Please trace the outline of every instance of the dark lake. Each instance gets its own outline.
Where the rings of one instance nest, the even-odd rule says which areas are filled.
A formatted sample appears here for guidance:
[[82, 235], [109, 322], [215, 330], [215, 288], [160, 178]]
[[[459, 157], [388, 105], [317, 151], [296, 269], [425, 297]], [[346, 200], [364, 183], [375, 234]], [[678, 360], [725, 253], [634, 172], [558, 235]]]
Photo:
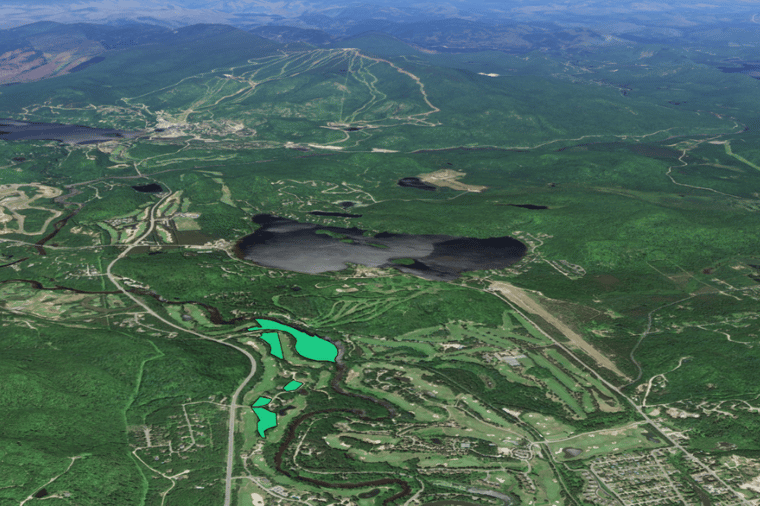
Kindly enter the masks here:
[[368, 499], [374, 497], [379, 494], [381, 491], [378, 487], [367, 492], [360, 493], [357, 497], [361, 499]]
[[[252, 219], [261, 227], [253, 234], [243, 237], [237, 244], [238, 256], [263, 266], [310, 274], [338, 271], [347, 268], [347, 264], [357, 264], [370, 267], [391, 268], [432, 280], [454, 280], [464, 271], [505, 268], [517, 262], [526, 254], [527, 246], [512, 237], [495, 237], [483, 239], [442, 235], [421, 235], [380, 233], [373, 236], [364, 235], [364, 231], [358, 228], [329, 227], [292, 220], [264, 214], [259, 214]], [[404, 263], [395, 263], [400, 259], [404, 259]]]
[[750, 76], [757, 79], [760, 79], [760, 64], [756, 62], [743, 62], [741, 67], [718, 67], [718, 69], [725, 73], [742, 73]]
[[428, 184], [424, 182], [420, 179], [416, 177], [406, 177], [401, 179], [396, 183], [400, 186], [414, 188], [422, 190], [431, 191], [435, 191], [436, 187]]
[[149, 183], [151, 184], [131, 186], [134, 190], [143, 193], [160, 193], [164, 191], [163, 187], [158, 184], [154, 183]]
[[512, 207], [517, 207], [532, 210], [541, 210], [548, 209], [548, 206], [529, 204], [507, 204]]
[[14, 141], [21, 140], [53, 140], [69, 144], [87, 144], [127, 138], [134, 138], [142, 133], [113, 129], [92, 128], [80, 125], [69, 125], [56, 123], [30, 122], [0, 118], [0, 140]]

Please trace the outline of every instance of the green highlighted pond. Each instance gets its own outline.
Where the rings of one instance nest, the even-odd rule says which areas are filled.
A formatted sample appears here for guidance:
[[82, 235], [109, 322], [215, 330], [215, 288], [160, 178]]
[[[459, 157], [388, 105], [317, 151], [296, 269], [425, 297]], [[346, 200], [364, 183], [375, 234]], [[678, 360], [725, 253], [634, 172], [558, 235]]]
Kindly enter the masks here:
[[269, 344], [271, 353], [274, 356], [282, 359], [283, 357], [281, 343], [278, 334], [275, 332], [266, 332], [268, 333], [263, 333], [260, 337]]
[[[338, 352], [337, 346], [317, 336], [311, 335], [275, 321], [263, 319], [257, 319], [258, 327], [249, 328], [249, 331], [271, 330], [275, 332], [263, 332], [260, 337], [269, 345], [272, 356], [283, 359], [282, 344], [278, 332], [287, 332], [296, 339], [295, 349], [298, 354], [309, 360], [335, 362]], [[271, 403], [271, 398], [260, 396], [251, 406], [258, 419], [257, 431], [263, 439], [267, 430], [277, 425], [277, 415], [262, 407]], [[296, 390], [303, 386], [302, 382], [292, 380], [284, 387], [284, 391], [291, 392]]]
[[[265, 431], [277, 425], [276, 418], [276, 414], [273, 413], [263, 408], [259, 407], [254, 407], [252, 408], [259, 420], [257, 427], [259, 435], [263, 438], [265, 437]], [[269, 400], [267, 398], [267, 403]]]
[[290, 382], [284, 387], [285, 392], [286, 391], [292, 391], [296, 390], [301, 387], [303, 383], [295, 380], [294, 380]]
[[271, 400], [270, 398], [264, 397], [259, 397], [254, 403], [251, 407], [259, 407], [267, 405]]
[[[256, 319], [261, 328], [250, 328], [251, 331], [264, 329], [282, 331], [291, 334], [296, 340], [295, 350], [299, 355], [310, 360], [335, 362], [338, 352], [335, 345], [317, 336], [313, 336], [274, 321], [263, 319]], [[276, 354], [275, 347], [266, 336], [272, 335], [274, 333], [266, 333], [261, 336], [269, 343], [272, 350], [272, 354], [282, 359], [282, 352], [279, 339], [277, 339], [277, 348], [279, 355]]]

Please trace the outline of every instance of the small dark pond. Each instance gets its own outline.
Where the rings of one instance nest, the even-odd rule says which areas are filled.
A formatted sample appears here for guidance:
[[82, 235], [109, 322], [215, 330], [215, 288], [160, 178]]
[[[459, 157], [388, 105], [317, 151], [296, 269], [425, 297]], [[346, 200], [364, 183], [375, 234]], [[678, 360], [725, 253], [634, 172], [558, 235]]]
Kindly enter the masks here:
[[160, 193], [165, 190], [160, 185], [155, 183], [151, 183], [151, 184], [132, 186], [133, 189], [139, 192], [144, 193]]
[[335, 212], [313, 211], [308, 214], [318, 216], [338, 217], [353, 218], [358, 218], [363, 216], [359, 214], [344, 213]]
[[341, 202], [337, 205], [340, 205], [342, 208], [347, 209], [354, 206], [355, 204], [354, 202], [348, 201], [344, 201], [342, 202]]
[[749, 63], [747, 62], [742, 62], [742, 67], [718, 67], [718, 69], [725, 73], [741, 73], [746, 74], [756, 79], [760, 79], [760, 65], [756, 62]]
[[377, 496], [381, 491], [380, 489], [376, 488], [367, 492], [359, 493], [357, 497], [361, 499], [368, 499]]
[[[464, 271], [505, 268], [521, 260], [528, 248], [518, 240], [507, 236], [482, 239], [444, 235], [420, 235], [381, 233], [371, 236], [364, 235], [364, 231], [358, 228], [329, 227], [292, 220], [260, 213], [252, 218], [260, 227], [256, 232], [241, 239], [236, 246], [238, 256], [263, 266], [310, 274], [344, 270], [349, 263], [371, 267], [392, 268], [432, 280], [454, 280]], [[406, 259], [401, 265], [392, 261], [401, 259]]]
[[509, 206], [522, 208], [532, 210], [539, 210], [548, 209], [548, 207], [546, 206], [541, 205], [525, 204], [520, 205], [516, 204], [508, 204]]
[[79, 125], [68, 125], [55, 123], [33, 122], [19, 121], [10, 119], [0, 118], [0, 140], [12, 141], [23, 140], [53, 140], [70, 144], [85, 144], [103, 142], [120, 139], [137, 137], [141, 133], [114, 129], [93, 128]]
[[398, 186], [407, 187], [430, 191], [435, 191], [436, 187], [428, 184], [416, 177], [406, 177], [401, 179], [397, 182]]
[[44, 488], [35, 493], [34, 496], [36, 498], [42, 498], [47, 496], [48, 495], [49, 495], [47, 490]]
[[287, 415], [288, 411], [295, 409], [296, 406], [290, 405], [291, 406], [286, 406], [279, 410], [277, 414], [280, 416], [283, 416]]

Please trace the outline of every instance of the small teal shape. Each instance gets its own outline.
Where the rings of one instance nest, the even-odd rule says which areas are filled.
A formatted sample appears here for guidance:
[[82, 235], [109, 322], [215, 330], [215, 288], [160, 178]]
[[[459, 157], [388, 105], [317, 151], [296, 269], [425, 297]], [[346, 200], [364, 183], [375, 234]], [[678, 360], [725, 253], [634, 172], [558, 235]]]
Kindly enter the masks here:
[[281, 342], [277, 333], [275, 332], [266, 332], [268, 333], [263, 333], [260, 337], [269, 344], [271, 354], [276, 357], [283, 359], [283, 355], [282, 351]]
[[259, 397], [254, 403], [251, 407], [257, 407], [264, 406], [270, 403], [271, 402], [271, 398], [263, 397]]
[[304, 383], [294, 380], [290, 382], [284, 387], [285, 392], [286, 391], [292, 391], [296, 390], [301, 387]]
[[264, 408], [256, 407], [253, 410], [259, 420], [257, 426], [259, 435], [263, 438], [265, 438], [265, 432], [269, 429], [277, 426], [276, 418], [276, 414], [272, 413]]

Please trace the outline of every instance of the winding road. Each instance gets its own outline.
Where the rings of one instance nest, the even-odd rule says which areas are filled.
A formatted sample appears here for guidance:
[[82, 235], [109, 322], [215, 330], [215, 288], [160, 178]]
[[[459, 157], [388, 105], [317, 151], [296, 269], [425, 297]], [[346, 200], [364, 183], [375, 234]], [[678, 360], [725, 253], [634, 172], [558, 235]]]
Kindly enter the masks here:
[[228, 446], [226, 468], [224, 506], [230, 506], [232, 497], [232, 473], [234, 465], [235, 449], [234, 439], [235, 433], [236, 411], [238, 407], [238, 398], [245, 387], [256, 373], [257, 367], [255, 359], [247, 350], [225, 341], [205, 335], [196, 331], [184, 328], [161, 317], [141, 300], [135, 296], [122, 286], [112, 272], [113, 266], [127, 255], [133, 248], [137, 246], [154, 231], [156, 219], [155, 214], [159, 206], [172, 195], [170, 191], [152, 207], [149, 214], [149, 226], [142, 236], [136, 239], [129, 245], [107, 266], [106, 273], [109, 280], [127, 297], [140, 306], [149, 314], [166, 325], [182, 332], [190, 334], [203, 339], [212, 341], [232, 348], [243, 354], [249, 359], [251, 367], [249, 374], [243, 380], [233, 394], [230, 400], [228, 432]]

